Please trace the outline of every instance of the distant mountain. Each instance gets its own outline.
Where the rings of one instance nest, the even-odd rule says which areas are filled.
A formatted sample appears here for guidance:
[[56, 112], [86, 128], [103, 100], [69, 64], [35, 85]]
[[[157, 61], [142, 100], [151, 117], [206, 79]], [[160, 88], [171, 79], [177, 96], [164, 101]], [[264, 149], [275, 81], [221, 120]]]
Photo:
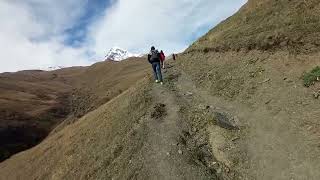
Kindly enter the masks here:
[[117, 61], [121, 61], [128, 58], [133, 57], [140, 57], [143, 55], [139, 54], [134, 54], [122, 49], [117, 47], [112, 47], [114, 48], [111, 48], [105, 57], [105, 60]]

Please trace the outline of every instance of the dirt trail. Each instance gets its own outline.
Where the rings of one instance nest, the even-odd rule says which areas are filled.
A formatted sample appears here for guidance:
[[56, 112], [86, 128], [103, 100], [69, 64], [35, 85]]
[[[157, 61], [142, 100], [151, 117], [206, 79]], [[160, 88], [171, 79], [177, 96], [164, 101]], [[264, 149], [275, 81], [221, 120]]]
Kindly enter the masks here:
[[147, 139], [142, 154], [144, 154], [143, 163], [146, 168], [146, 172], [148, 179], [215, 179], [215, 176], [210, 173], [205, 166], [197, 164], [192, 161], [192, 154], [188, 151], [186, 146], [180, 143], [179, 139], [184, 131], [186, 130], [187, 126], [180, 118], [179, 113], [180, 108], [176, 101], [176, 97], [165, 87], [155, 83], [152, 90], [152, 95], [154, 98], [154, 111], [151, 115], [152, 118], [146, 122]]
[[[218, 175], [226, 179], [319, 179], [320, 160], [319, 155], [320, 151], [319, 147], [315, 142], [316, 137], [307, 133], [290, 121], [291, 117], [283, 112], [274, 115], [263, 107], [253, 110], [237, 102], [230, 102], [218, 97], [209, 95], [209, 93], [198, 88], [194, 84], [183, 71], [175, 67], [171, 69], [167, 72], [173, 76], [178, 76], [174, 84], [177, 93], [180, 93], [181, 97], [187, 99], [189, 104], [194, 110], [202, 106], [202, 112], [206, 114], [203, 119], [207, 118], [212, 119], [213, 117], [212, 112], [225, 112], [234, 116], [239, 120], [238, 124], [241, 130], [227, 130], [212, 123], [207, 124], [206, 130], [209, 134], [209, 139], [213, 154], [220, 166], [215, 168], [218, 172]], [[185, 98], [187, 93], [192, 97]]]

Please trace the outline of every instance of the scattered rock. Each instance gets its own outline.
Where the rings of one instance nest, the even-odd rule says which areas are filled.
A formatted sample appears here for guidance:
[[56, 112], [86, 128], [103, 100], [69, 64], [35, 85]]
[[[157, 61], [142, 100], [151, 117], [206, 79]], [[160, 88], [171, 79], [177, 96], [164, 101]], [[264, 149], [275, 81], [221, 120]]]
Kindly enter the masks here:
[[197, 107], [199, 107], [199, 109], [204, 110], [210, 109], [210, 106], [209, 105], [205, 105], [201, 104]]
[[170, 153], [168, 152], [165, 154], [168, 156], [170, 156]]
[[206, 108], [206, 106], [202, 104], [201, 104], [197, 107], [201, 110], [205, 110]]
[[217, 168], [216, 171], [217, 174], [221, 174], [222, 173], [222, 169], [221, 168]]
[[239, 122], [237, 118], [237, 117], [231, 115], [231, 114], [224, 112], [214, 112], [214, 118], [216, 121], [217, 125], [223, 128], [231, 130], [239, 129], [239, 125], [238, 127]]
[[256, 73], [254, 72], [250, 72], [250, 73], [249, 77], [253, 78], [256, 77]]
[[266, 79], [260, 83], [265, 83], [270, 81], [272, 79], [268, 78]]
[[266, 100], [265, 104], [268, 104], [273, 100], [271, 99], [267, 101]]
[[191, 92], [186, 92], [185, 95], [188, 96], [192, 96], [194, 94]]
[[230, 172], [230, 168], [226, 167], [225, 170], [228, 174]]
[[313, 95], [315, 99], [319, 99], [320, 95], [320, 90], [318, 91], [313, 93]]
[[240, 137], [235, 137], [230, 140], [232, 141], [236, 141], [240, 139]]
[[182, 150], [179, 149], [178, 152], [180, 154], [184, 153], [182, 151]]
[[207, 165], [211, 168], [216, 169], [220, 168], [219, 167], [219, 163], [215, 161], [212, 162]]
[[307, 130], [311, 131], [310, 130], [314, 127], [311, 126], [308, 126]]

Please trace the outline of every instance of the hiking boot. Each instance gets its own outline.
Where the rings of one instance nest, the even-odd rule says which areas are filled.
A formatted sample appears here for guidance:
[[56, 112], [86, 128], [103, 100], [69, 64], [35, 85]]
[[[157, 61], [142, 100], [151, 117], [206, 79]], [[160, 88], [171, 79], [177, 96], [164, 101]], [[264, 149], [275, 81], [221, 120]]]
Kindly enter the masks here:
[[160, 82], [161, 85], [163, 85], [163, 82]]
[[157, 80], [154, 82], [159, 83], [159, 80]]

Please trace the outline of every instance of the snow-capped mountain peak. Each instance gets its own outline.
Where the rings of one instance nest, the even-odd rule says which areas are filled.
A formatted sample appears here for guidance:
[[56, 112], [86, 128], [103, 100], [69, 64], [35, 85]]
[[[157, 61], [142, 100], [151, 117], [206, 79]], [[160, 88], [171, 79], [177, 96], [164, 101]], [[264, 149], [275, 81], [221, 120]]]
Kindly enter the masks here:
[[134, 54], [122, 49], [118, 47], [114, 47], [112, 48], [111, 48], [105, 57], [105, 60], [120, 61], [121, 61], [130, 57], [140, 57], [142, 56], [138, 54]]

